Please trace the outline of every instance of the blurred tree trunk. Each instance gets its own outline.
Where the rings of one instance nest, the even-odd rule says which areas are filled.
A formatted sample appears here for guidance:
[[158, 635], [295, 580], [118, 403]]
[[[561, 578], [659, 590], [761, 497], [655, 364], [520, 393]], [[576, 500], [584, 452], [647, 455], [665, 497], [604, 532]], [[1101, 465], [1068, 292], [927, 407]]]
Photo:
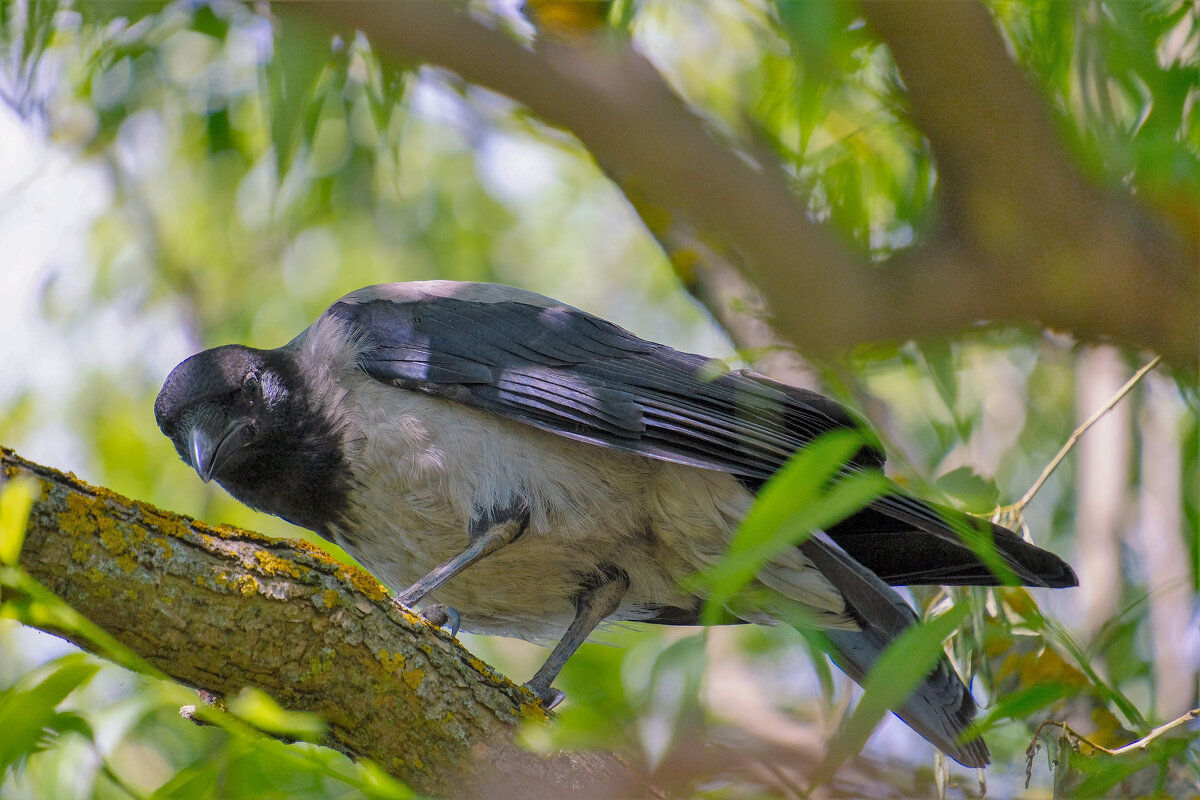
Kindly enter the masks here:
[[[1091, 638], [1119, 612], [1120, 596], [1113, 588], [1121, 585], [1121, 533], [1132, 523], [1129, 497], [1132, 439], [1132, 413], [1128, 403], [1120, 403], [1090, 429], [1077, 446], [1076, 508], [1077, 565], [1083, 599], [1080, 605], [1085, 617], [1078, 622]], [[1128, 368], [1115, 348], [1101, 347], [1083, 351], [1077, 363], [1076, 414], [1078, 423], [1086, 420], [1118, 391], [1128, 378]]]
[[1159, 721], [1171, 720], [1197, 705], [1199, 688], [1196, 661], [1200, 654], [1200, 633], [1196, 629], [1193, 616], [1198, 606], [1183, 518], [1183, 469], [1180, 436], [1186, 412], [1183, 402], [1168, 379], [1160, 376], [1149, 376], [1146, 402], [1141, 411], [1142, 450], [1140, 463], [1139, 516], [1132, 543], [1146, 573], [1146, 585], [1154, 588], [1149, 596], [1150, 640], [1153, 644], [1154, 714]]

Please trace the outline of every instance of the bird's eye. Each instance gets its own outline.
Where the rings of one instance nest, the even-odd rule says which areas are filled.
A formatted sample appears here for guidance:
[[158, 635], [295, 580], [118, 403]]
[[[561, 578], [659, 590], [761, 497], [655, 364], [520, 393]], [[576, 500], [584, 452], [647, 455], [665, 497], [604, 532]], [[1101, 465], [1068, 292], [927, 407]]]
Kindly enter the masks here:
[[252, 402], [260, 396], [261, 392], [261, 385], [259, 377], [255, 374], [248, 374], [244, 379], [242, 389]]

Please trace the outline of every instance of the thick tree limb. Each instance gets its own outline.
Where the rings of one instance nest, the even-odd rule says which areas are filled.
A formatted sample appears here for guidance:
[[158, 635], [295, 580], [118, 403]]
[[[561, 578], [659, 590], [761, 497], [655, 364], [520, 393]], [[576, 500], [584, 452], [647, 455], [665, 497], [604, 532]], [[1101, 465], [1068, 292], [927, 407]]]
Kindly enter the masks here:
[[940, 237], [903, 255], [896, 266], [916, 280], [898, 282], [896, 300], [899, 308], [924, 310], [930, 299], [961, 305], [976, 304], [981, 316], [996, 320], [1034, 319], [1086, 339], [1112, 338], [1153, 348], [1181, 367], [1195, 367], [1200, 340], [1200, 243], [1194, 230], [1188, 240], [1124, 194], [1092, 186], [1079, 173], [1059, 139], [1044, 102], [1010, 57], [985, 7], [977, 3], [907, 2], [863, 2], [863, 14], [889, 47], [905, 82], [914, 120], [931, 144], [937, 164], [944, 217]]
[[705, 234], [681, 211], [664, 206], [638, 189], [635, 181], [613, 170], [608, 173], [616, 181], [668, 258], [673, 269], [683, 286], [712, 316], [750, 363], [759, 370], [789, 384], [819, 390], [821, 381], [816, 371], [801, 358], [794, 345], [781, 338], [771, 326], [766, 298], [747, 277], [749, 271], [740, 254], [719, 236]]
[[[1191, 366], [1200, 347], [1200, 276], [1195, 268], [1197, 241], [1180, 239], [1126, 201], [1079, 179], [1060, 147], [1039, 126], [1021, 119], [1045, 117], [1037, 97], [1023, 82], [981, 7], [971, 4], [868, 4], [868, 17], [893, 49], [912, 94], [918, 124], [926, 126], [944, 171], [968, 176], [985, 150], [984, 175], [960, 193], [949, 189], [941, 234], [882, 267], [857, 254], [826, 227], [814, 223], [775, 165], [752, 162], [714, 137], [670, 89], [650, 63], [625, 44], [606, 40], [542, 41], [529, 48], [448, 4], [414, 0], [405, 2], [305, 3], [295, 8], [309, 20], [345, 33], [360, 28], [379, 52], [427, 61], [523, 103], [547, 122], [570, 129], [601, 163], [626, 169], [649, 194], [686, 213], [699, 229], [724, 236], [752, 268], [751, 277], [768, 299], [778, 331], [810, 353], [826, 353], [870, 341], [905, 339], [953, 332], [982, 320], [1043, 324], [1087, 338], [1109, 338], [1154, 349], [1179, 366]], [[967, 61], [969, 74], [996, 75], [989, 81], [947, 80]], [[968, 113], [943, 117], [930, 111], [963, 104]], [[1023, 135], [1007, 140], [1008, 127], [988, 127], [1007, 120]], [[970, 116], [980, 106], [989, 113]]]
[[0, 483], [24, 475], [40, 485], [19, 565], [147, 662], [175, 680], [222, 696], [252, 685], [266, 690], [288, 709], [318, 712], [329, 724], [329, 745], [353, 757], [369, 757], [417, 790], [443, 796], [608, 797], [645, 795], [648, 789], [618, 757], [600, 754], [538, 756], [521, 749], [514, 740], [521, 721], [546, 717], [532, 695], [489, 668], [445, 634], [393, 605], [373, 578], [302, 541], [273, 539], [233, 528], [211, 526], [134, 501], [30, 462], [0, 447]]

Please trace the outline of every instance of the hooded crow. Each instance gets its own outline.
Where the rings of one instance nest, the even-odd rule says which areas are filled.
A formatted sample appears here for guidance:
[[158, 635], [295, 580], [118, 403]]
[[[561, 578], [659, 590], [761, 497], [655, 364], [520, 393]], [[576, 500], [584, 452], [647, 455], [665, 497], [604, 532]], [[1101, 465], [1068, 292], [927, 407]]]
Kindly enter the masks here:
[[[825, 432], [863, 429], [860, 420], [829, 398], [746, 371], [714, 371], [711, 360], [644, 340], [602, 319], [538, 294], [495, 284], [427, 281], [371, 286], [344, 296], [289, 344], [269, 351], [231, 345], [198, 353], [173, 369], [155, 403], [156, 420], [187, 464], [249, 506], [291, 521], [338, 543], [411, 606], [431, 596], [443, 608], [457, 609], [465, 630], [558, 643], [528, 686], [550, 706], [562, 697], [550, 684], [571, 654], [605, 619], [698, 625], [703, 600], [683, 580], [718, 561], [759, 490], [796, 452]], [[1078, 583], [1068, 564], [1001, 527], [977, 522], [992, 541], [1002, 580], [961, 536], [966, 516], [916, 500], [890, 483], [887, 492], [864, 508], [771, 560], [756, 574], [757, 585], [802, 607], [828, 634], [832, 660], [857, 681], [916, 614], [889, 585], [996, 585], [1005, 581], [1059, 588]], [[965, 766], [986, 766], [989, 752], [981, 739], [960, 740], [976, 713], [971, 693], [944, 657], [896, 714], [934, 745]], [[881, 470], [885, 456], [867, 438], [845, 470]], [[729, 609], [743, 621], [771, 623], [771, 610]]]

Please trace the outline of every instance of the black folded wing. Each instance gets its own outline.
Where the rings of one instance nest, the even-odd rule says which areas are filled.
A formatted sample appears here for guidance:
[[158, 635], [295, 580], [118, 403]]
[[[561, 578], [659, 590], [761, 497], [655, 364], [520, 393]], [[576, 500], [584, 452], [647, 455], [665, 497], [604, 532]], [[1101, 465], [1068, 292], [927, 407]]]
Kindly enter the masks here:
[[[727, 472], [753, 485], [765, 481], [799, 448], [824, 432], [858, 425], [840, 405], [817, 394], [779, 384], [761, 376], [722, 369], [719, 362], [640, 339], [622, 328], [580, 310], [504, 286], [434, 283], [438, 288], [459, 287], [467, 296], [425, 295], [402, 299], [343, 300], [326, 312], [347, 322], [366, 339], [359, 366], [373, 378], [407, 389], [439, 395], [565, 436], [659, 459]], [[864, 466], [882, 466], [882, 454], [866, 446], [856, 459]], [[492, 289], [508, 300], [468, 299]]]

